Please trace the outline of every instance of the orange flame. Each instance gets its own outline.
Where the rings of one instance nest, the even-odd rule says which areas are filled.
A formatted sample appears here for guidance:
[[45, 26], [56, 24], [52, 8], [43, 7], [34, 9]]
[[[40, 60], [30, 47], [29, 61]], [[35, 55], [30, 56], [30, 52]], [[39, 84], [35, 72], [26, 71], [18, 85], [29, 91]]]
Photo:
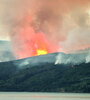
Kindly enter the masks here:
[[49, 52], [49, 46], [48, 42], [45, 37], [43, 33], [38, 33], [35, 39], [34, 38], [35, 45], [35, 49], [34, 47], [35, 51], [35, 56], [40, 55], [48, 54]]

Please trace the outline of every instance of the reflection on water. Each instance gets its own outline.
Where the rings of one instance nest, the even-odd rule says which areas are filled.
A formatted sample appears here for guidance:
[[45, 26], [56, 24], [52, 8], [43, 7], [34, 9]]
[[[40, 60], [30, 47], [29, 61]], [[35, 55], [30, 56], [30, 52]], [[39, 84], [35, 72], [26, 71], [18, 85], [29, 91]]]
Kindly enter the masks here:
[[78, 94], [74, 93], [33, 93], [29, 92], [31, 93], [27, 92], [0, 92], [0, 100], [90, 100], [90, 94], [84, 94], [76, 93]]

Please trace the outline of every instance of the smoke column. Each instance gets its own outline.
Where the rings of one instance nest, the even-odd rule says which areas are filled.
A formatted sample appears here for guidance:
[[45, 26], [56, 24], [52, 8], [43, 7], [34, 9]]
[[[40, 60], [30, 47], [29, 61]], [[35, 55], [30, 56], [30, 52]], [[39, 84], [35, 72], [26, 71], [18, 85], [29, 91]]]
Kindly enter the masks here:
[[89, 40], [90, 34], [90, 0], [7, 0], [2, 0], [0, 1], [2, 4], [4, 9], [2, 17], [2, 24], [6, 26], [6, 29], [12, 43], [12, 48], [15, 55], [17, 59], [22, 58], [34, 56], [41, 54], [45, 54], [55, 52], [62, 52], [69, 53], [84, 49], [89, 48], [90, 46], [90, 38]]
[[89, 63], [90, 61], [90, 50], [86, 58], [86, 63]]

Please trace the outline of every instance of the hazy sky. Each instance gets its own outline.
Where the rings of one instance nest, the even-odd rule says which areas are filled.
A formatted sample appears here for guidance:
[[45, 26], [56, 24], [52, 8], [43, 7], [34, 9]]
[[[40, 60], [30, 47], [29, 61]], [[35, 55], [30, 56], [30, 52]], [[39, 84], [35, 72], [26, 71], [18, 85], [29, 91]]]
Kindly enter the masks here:
[[8, 0], [0, 0], [0, 40], [9, 40], [8, 30], [7, 27], [8, 26], [3, 23], [4, 18], [3, 17], [5, 13], [5, 11], [6, 7], [5, 9], [6, 3]]

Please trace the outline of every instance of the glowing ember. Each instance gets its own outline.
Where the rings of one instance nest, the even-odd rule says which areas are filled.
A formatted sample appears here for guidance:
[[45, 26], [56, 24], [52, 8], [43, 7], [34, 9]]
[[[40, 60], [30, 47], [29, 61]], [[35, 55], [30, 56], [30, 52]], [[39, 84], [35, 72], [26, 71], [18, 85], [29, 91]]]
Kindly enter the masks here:
[[35, 55], [44, 55], [49, 53], [45, 50], [41, 50], [39, 48], [36, 52], [38, 53]]

